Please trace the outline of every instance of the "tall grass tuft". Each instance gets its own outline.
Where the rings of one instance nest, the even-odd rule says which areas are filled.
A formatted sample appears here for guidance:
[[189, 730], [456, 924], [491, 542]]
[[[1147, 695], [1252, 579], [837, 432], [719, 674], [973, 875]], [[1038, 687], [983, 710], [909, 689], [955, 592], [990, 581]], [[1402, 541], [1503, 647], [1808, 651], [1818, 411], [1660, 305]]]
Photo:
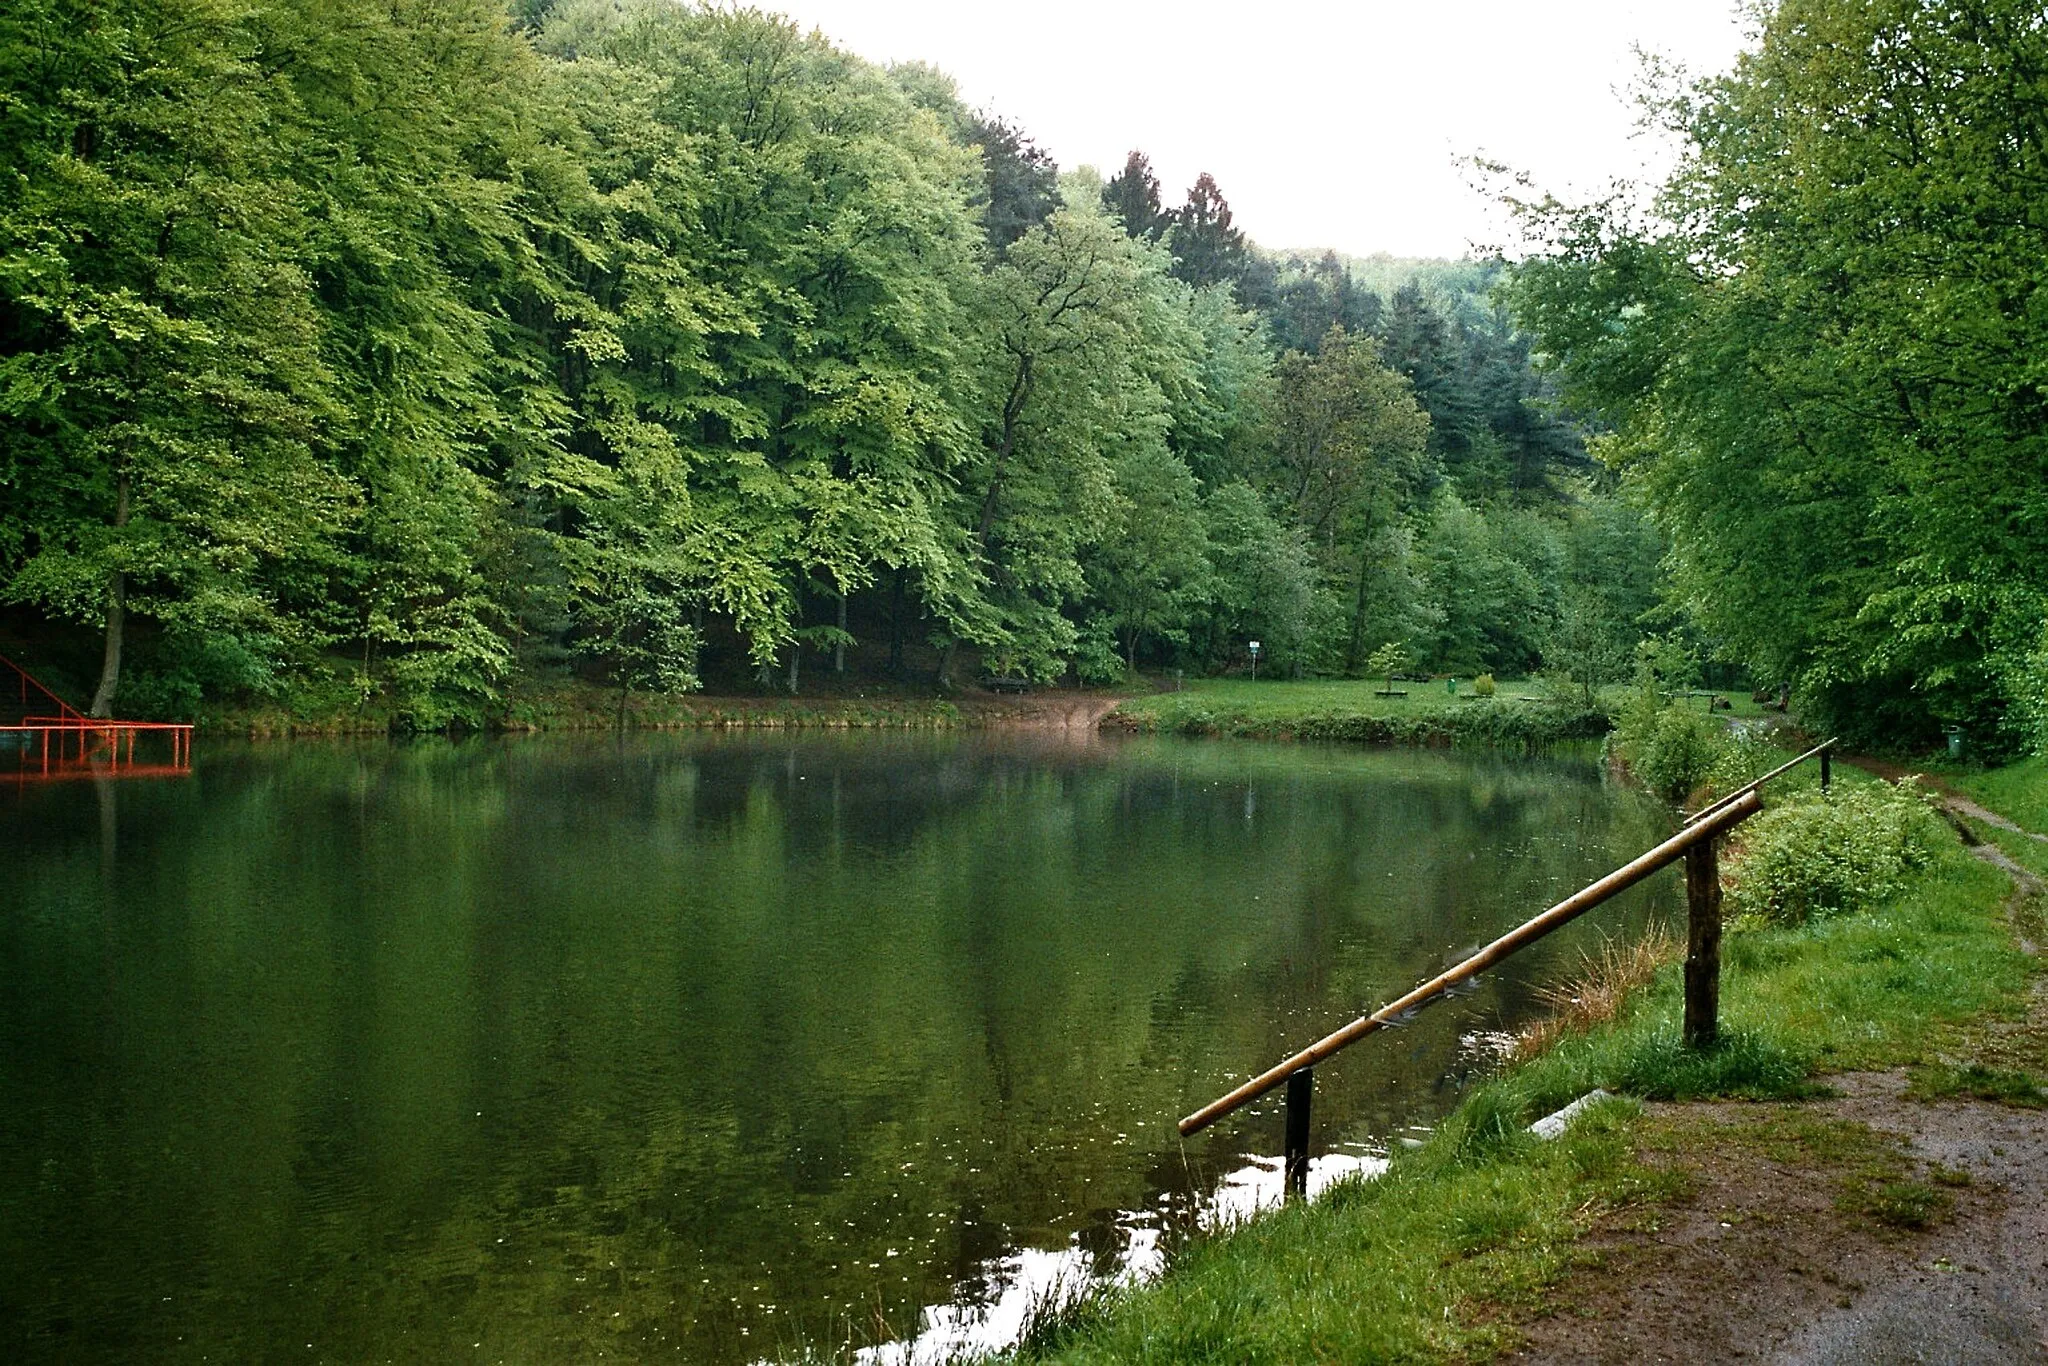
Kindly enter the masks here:
[[1546, 1052], [1565, 1036], [1582, 1033], [1619, 1017], [1630, 995], [1651, 982], [1663, 966], [1680, 958], [1683, 946], [1671, 930], [1657, 925], [1637, 940], [1605, 939], [1598, 955], [1584, 954], [1577, 972], [1561, 985], [1543, 987], [1536, 992], [1547, 1011], [1518, 1033], [1512, 1057], [1524, 1061]]
[[1052, 1355], [1099, 1328], [1113, 1312], [1121, 1290], [1116, 1283], [1079, 1272], [1072, 1277], [1063, 1274], [1034, 1294], [1026, 1307], [1014, 1354], [1026, 1359]]
[[1702, 1049], [1685, 1047], [1677, 1027], [1670, 1025], [1630, 1038], [1614, 1060], [1612, 1074], [1617, 1089], [1650, 1100], [1683, 1101], [1714, 1097], [1762, 1100], [1802, 1099], [1828, 1093], [1808, 1079], [1814, 1059], [1810, 1051], [1787, 1046], [1757, 1029], [1723, 1029], [1715, 1045]]

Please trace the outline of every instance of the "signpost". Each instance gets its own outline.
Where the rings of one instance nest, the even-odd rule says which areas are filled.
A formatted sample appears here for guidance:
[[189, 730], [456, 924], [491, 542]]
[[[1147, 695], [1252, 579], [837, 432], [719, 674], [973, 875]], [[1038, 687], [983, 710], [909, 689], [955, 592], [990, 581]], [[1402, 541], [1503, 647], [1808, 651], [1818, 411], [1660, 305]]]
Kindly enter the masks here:
[[1252, 679], [1256, 682], [1258, 667], [1258, 662], [1261, 645], [1261, 641], [1253, 640], [1248, 642], [1252, 661]]

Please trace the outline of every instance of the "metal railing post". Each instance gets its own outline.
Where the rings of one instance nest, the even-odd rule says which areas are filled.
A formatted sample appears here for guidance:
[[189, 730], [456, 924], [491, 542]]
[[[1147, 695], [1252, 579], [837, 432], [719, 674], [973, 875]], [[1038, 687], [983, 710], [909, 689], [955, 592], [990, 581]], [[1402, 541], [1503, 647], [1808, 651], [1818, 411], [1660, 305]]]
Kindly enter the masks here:
[[1283, 1185], [1286, 1197], [1306, 1199], [1309, 1164], [1309, 1143], [1313, 1086], [1313, 1068], [1303, 1067], [1288, 1078], [1285, 1102], [1285, 1126], [1283, 1152]]

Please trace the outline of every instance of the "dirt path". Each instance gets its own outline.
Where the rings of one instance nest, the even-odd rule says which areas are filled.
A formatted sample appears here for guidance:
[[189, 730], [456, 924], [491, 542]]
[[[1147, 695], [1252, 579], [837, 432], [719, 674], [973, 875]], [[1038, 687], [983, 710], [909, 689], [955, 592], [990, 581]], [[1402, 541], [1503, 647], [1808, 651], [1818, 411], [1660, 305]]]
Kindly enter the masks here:
[[1905, 776], [1912, 776], [1939, 795], [1944, 805], [1957, 816], [1979, 821], [1996, 828], [2048, 844], [2048, 836], [2028, 829], [1995, 812], [1982, 807], [1957, 790], [1937, 775], [1931, 775], [1893, 761], [1859, 755], [1841, 754], [1839, 759], [1894, 783]]
[[1784, 1107], [1731, 1103], [1651, 1107], [1645, 1160], [1690, 1171], [1692, 1194], [1673, 1205], [1621, 1213], [1597, 1226], [1580, 1247], [1585, 1261], [1522, 1327], [1527, 1339], [1513, 1360], [1567, 1363], [1700, 1362], [1738, 1359], [1806, 1363], [2048, 1363], [2048, 1127], [2040, 1113], [1980, 1101], [1912, 1102], [1902, 1073], [1836, 1076], [1839, 1098]]
[[1019, 696], [978, 693], [962, 697], [958, 702], [962, 711], [971, 713], [984, 724], [1049, 729], [1094, 731], [1123, 698], [1119, 695], [1048, 689]]
[[[1563, 1363], [1756, 1360], [1825, 1366], [1902, 1363], [2007, 1363], [2048, 1366], [2048, 1112], [1965, 1098], [1927, 1102], [1908, 1098], [1906, 1074], [1891, 1072], [1830, 1076], [1835, 1098], [1792, 1105], [1650, 1105], [1642, 1159], [1689, 1173], [1690, 1195], [1672, 1204], [1619, 1212], [1600, 1221], [1580, 1246], [1582, 1264], [1517, 1324], [1526, 1339], [1511, 1359]], [[2048, 1057], [2048, 976], [2038, 978], [2026, 1018], [1987, 1026], [1985, 1056]], [[1992, 845], [1972, 849], [2014, 878], [2014, 924], [2027, 924], [2048, 887]], [[2010, 823], [1951, 795], [1957, 813], [2012, 829]]]

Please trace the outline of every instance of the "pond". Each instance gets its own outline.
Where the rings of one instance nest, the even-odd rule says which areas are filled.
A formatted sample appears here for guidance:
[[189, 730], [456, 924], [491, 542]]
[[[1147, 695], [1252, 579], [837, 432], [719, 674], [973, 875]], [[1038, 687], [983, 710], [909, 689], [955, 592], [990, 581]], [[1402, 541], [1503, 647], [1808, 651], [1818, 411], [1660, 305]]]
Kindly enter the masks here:
[[[309, 1361], [767, 1360], [809, 1343], [996, 1341], [1048, 1275], [1143, 1273], [1170, 1232], [1256, 1201], [1277, 1188], [1278, 1096], [1183, 1144], [1174, 1120], [1333, 1026], [1378, 1005], [1667, 834], [1669, 813], [1604, 781], [1593, 761], [1195, 741], [979, 736], [632, 736], [446, 742], [199, 746], [192, 778], [0, 787], [0, 1107], [0, 1350], [14, 1360]], [[1446, 1004], [1318, 1069], [1316, 1142], [1328, 1176], [1442, 1114], [1497, 1039], [1589, 946], [1676, 906], [1675, 876], [1663, 874]]]

